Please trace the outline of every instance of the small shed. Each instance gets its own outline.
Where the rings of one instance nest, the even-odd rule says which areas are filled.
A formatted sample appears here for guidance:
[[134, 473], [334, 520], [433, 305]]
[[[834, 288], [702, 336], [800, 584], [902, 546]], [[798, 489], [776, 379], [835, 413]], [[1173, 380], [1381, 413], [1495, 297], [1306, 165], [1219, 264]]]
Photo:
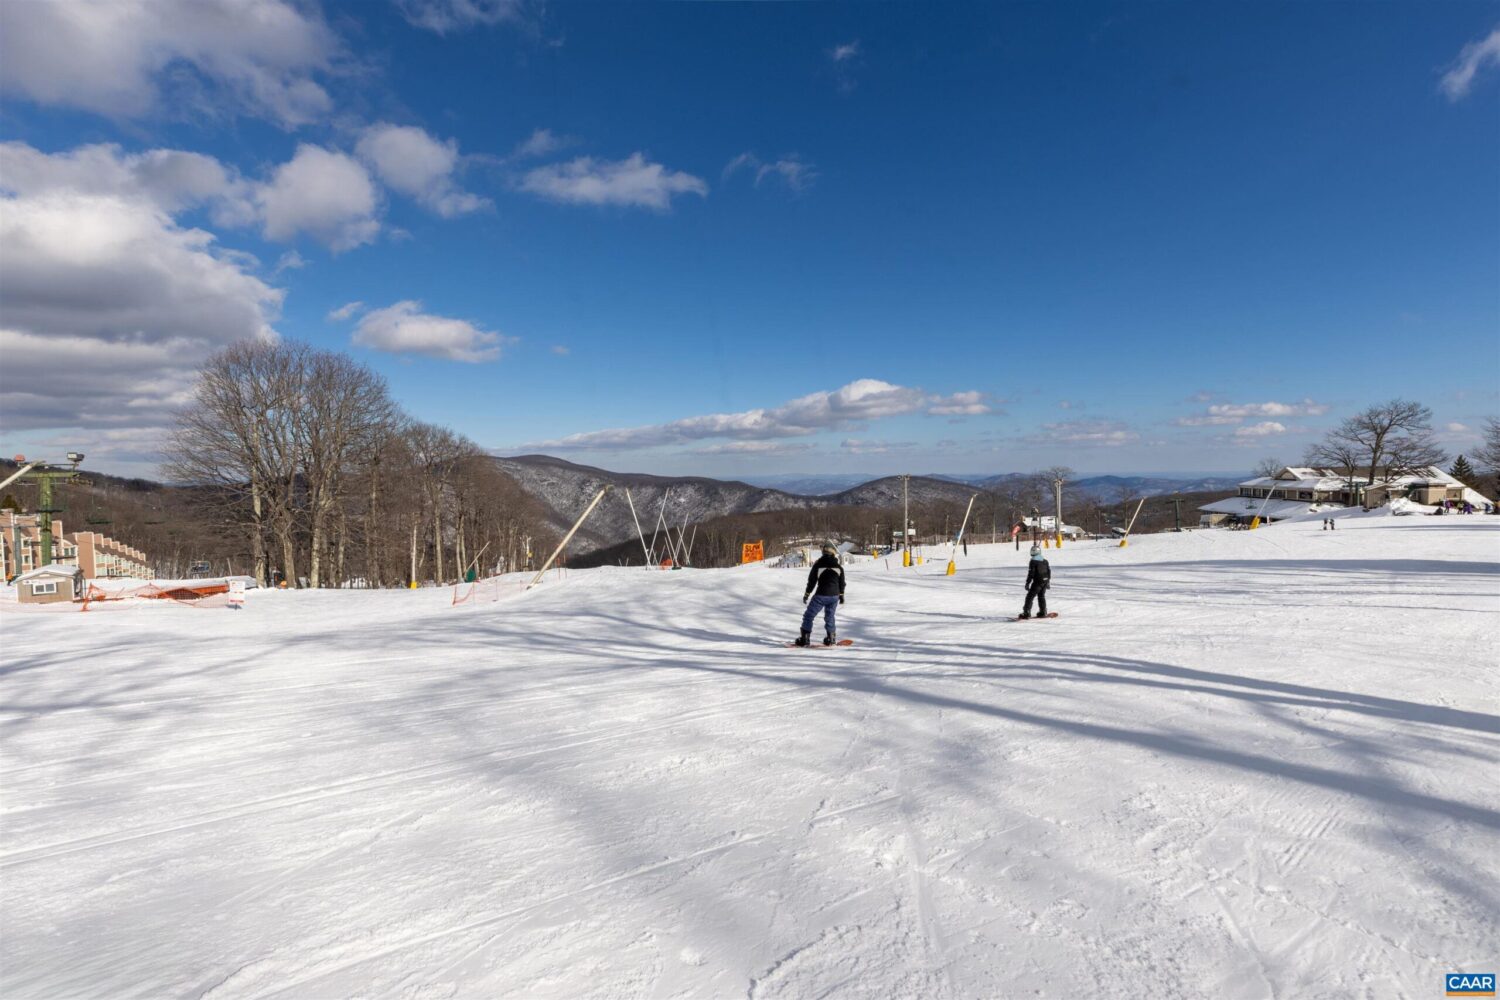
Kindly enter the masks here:
[[18, 576], [14, 581], [17, 588], [18, 603], [54, 603], [67, 602], [82, 599], [85, 588], [85, 579], [81, 568], [75, 565], [51, 563]]

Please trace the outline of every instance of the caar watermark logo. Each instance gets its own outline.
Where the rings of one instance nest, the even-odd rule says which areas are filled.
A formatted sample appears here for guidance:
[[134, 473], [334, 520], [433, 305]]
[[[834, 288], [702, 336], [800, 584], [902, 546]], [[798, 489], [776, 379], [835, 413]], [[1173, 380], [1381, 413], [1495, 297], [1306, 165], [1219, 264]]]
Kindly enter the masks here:
[[1495, 997], [1496, 977], [1494, 973], [1450, 973], [1445, 976], [1446, 995], [1450, 997]]

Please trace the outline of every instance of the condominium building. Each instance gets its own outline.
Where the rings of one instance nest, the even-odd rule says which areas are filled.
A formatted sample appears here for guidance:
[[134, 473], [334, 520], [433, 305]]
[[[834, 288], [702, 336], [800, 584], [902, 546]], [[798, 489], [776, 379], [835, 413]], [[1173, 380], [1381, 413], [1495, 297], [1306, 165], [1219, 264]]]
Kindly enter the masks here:
[[[78, 566], [88, 579], [115, 577], [149, 579], [151, 575], [147, 555], [143, 552], [98, 532], [89, 531], [70, 533], [66, 531], [63, 519], [52, 519], [52, 564]], [[5, 579], [9, 580], [41, 567], [41, 543], [38, 516], [34, 514], [20, 514], [7, 510], [0, 512], [0, 561]]]

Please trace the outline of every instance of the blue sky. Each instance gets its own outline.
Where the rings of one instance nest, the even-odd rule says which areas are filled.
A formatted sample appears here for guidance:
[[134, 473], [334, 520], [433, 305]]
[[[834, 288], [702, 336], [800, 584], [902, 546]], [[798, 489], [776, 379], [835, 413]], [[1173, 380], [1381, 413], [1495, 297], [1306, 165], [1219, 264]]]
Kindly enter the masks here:
[[113, 5], [68, 1], [0, 6], [1, 245], [0, 448], [36, 453], [76, 446], [108, 471], [151, 473], [163, 431], [203, 355], [238, 337], [280, 335], [347, 350], [382, 372], [412, 415], [455, 427], [496, 452], [535, 450], [618, 469], [734, 476], [784, 472], [1013, 471], [1064, 463], [1082, 472], [1243, 471], [1267, 455], [1293, 461], [1313, 437], [1356, 408], [1399, 394], [1428, 402], [1450, 451], [1463, 451], [1500, 399], [1500, 4], [1081, 5], [529, 4], [468, 0], [226, 6], [195, 0], [161, 0], [142, 18]]

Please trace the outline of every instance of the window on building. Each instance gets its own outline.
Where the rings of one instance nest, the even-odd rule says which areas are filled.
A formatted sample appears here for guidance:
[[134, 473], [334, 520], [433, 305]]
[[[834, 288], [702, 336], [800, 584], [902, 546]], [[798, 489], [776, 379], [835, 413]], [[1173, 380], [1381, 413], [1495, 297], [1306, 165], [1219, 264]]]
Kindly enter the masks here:
[[31, 590], [33, 595], [49, 595], [57, 593], [57, 582], [50, 582], [48, 583], [32, 583]]

